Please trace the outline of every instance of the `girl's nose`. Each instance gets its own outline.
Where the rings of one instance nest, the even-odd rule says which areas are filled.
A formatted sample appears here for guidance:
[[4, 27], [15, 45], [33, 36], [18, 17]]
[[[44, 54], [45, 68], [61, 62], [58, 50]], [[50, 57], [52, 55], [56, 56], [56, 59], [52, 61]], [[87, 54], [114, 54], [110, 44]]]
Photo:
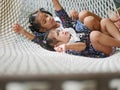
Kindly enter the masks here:
[[48, 21], [50, 21], [50, 18], [48, 17], [45, 19]]
[[49, 21], [53, 21], [53, 18], [51, 17], [47, 17]]
[[46, 17], [47, 22], [48, 21], [51, 21], [51, 18], [50, 17]]
[[65, 34], [65, 31], [62, 31], [62, 34]]

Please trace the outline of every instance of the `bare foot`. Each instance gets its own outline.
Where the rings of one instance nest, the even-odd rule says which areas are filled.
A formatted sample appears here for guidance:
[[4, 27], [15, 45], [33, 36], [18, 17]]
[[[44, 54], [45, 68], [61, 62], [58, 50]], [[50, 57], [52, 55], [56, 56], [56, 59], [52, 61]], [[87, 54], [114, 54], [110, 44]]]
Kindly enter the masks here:
[[111, 13], [109, 15], [110, 19], [114, 22], [116, 26], [120, 29], [120, 17], [118, 13], [113, 11], [111, 11]]

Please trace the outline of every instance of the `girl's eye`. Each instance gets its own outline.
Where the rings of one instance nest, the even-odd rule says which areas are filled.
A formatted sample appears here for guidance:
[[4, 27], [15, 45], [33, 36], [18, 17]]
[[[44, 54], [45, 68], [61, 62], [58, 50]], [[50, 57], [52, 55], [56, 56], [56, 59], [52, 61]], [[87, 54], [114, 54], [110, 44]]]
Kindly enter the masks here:
[[46, 20], [44, 20], [43, 24], [47, 23], [46, 22]]
[[47, 15], [44, 16], [47, 17]]
[[60, 30], [57, 30], [57, 34], [59, 37], [59, 34]]
[[46, 15], [45, 13], [45, 17], [48, 17], [47, 13]]
[[43, 23], [44, 25], [46, 22], [47, 15], [45, 13]]

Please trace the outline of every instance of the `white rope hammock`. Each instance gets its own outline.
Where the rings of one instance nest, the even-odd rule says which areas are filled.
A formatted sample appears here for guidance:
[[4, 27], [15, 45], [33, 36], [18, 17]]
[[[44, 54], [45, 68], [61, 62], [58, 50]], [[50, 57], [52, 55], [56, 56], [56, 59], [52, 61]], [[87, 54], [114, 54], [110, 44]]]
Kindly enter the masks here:
[[[55, 15], [54, 12], [52, 2], [51, 0], [3, 0], [1, 1], [0, 2], [0, 76], [19, 76], [30, 75], [57, 74], [69, 74], [74, 73], [72, 74], [89, 73], [115, 73], [120, 72], [120, 60], [119, 55], [120, 57], [120, 52], [113, 55], [107, 58], [101, 59], [89, 58], [80, 56], [76, 56], [60, 53], [48, 51], [42, 48], [38, 45], [30, 41], [25, 37], [21, 35], [16, 34], [12, 29], [12, 25], [16, 22], [17, 22], [21, 25], [27, 30], [29, 31], [28, 27], [27, 29], [28, 23], [28, 15], [36, 10], [41, 7], [43, 7], [47, 9]], [[108, 17], [110, 12], [112, 11], [116, 11], [115, 4], [114, 6], [113, 0], [59, 0], [62, 5], [66, 10], [69, 13], [70, 10], [75, 9], [78, 11], [85, 10], [89, 10], [93, 12], [102, 17]]]

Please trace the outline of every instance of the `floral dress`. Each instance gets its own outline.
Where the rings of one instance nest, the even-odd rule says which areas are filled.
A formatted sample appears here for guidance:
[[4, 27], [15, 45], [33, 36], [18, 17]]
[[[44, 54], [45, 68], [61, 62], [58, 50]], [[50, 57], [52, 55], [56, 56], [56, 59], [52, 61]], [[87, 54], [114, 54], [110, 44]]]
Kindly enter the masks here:
[[84, 56], [88, 57], [101, 58], [107, 57], [105, 54], [97, 50], [95, 50], [91, 44], [90, 39], [90, 34], [91, 30], [89, 29], [83, 24], [79, 21], [77, 20], [78, 21], [73, 21], [68, 15], [64, 9], [62, 9], [58, 11], [55, 11], [56, 15], [61, 19], [63, 27], [66, 28], [70, 28], [70, 27], [74, 29], [77, 34], [79, 34], [80, 41], [78, 42], [82, 42], [86, 43], [86, 47], [87, 46], [85, 50], [81, 51], [82, 52], [71, 50], [67, 50], [66, 53], [74, 55]]

